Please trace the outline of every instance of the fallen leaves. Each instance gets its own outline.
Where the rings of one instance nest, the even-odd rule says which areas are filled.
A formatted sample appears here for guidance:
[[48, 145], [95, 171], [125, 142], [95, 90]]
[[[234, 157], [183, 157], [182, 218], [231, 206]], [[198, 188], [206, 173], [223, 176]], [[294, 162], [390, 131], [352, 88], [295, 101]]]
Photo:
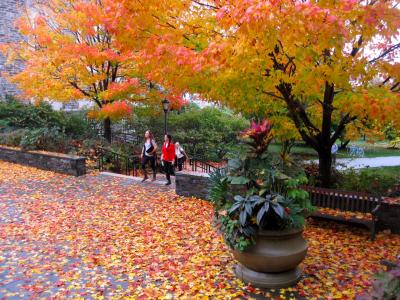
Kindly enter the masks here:
[[257, 294], [276, 299], [320, 298], [329, 299], [351, 299], [370, 285], [371, 275], [382, 268], [379, 264], [380, 259], [394, 260], [396, 255], [400, 253], [400, 237], [381, 232], [373, 242], [368, 239], [368, 231], [328, 222], [311, 221], [304, 234], [309, 241], [309, 253], [303, 265], [304, 277], [297, 286], [279, 291], [262, 291], [242, 283], [233, 276], [232, 268], [235, 262], [222, 240], [212, 227], [213, 210], [208, 202], [192, 198], [177, 197], [173, 191], [152, 185], [148, 186], [137, 184], [128, 179], [111, 177], [95, 173], [76, 178], [12, 164], [0, 162], [0, 267], [0, 296], [4, 298], [85, 298], [104, 299], [125, 297], [133, 299], [232, 299]]
[[372, 214], [370, 213], [353, 212], [349, 211], [342, 211], [338, 209], [334, 209], [328, 208], [318, 207], [318, 213], [342, 218], [346, 220], [354, 219], [363, 220], [372, 220]]

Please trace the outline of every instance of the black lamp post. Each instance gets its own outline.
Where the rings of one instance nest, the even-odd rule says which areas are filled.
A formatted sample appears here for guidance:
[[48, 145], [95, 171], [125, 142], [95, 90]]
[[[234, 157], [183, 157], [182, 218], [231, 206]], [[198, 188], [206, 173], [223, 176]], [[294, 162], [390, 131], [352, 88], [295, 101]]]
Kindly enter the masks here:
[[167, 114], [169, 110], [170, 106], [170, 102], [165, 98], [162, 102], [162, 104], [164, 112], [164, 133], [167, 134]]

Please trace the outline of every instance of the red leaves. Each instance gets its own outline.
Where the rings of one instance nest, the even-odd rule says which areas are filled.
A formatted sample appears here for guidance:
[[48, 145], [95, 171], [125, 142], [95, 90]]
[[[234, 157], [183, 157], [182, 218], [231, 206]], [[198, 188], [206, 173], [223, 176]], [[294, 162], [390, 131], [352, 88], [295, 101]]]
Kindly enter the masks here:
[[98, 119], [102, 119], [109, 118], [112, 120], [117, 120], [122, 119], [122, 118], [131, 116], [132, 112], [132, 107], [127, 102], [123, 101], [117, 101], [112, 103], [104, 105], [100, 110], [93, 110], [88, 113], [88, 116], [91, 118]]
[[[0, 294], [18, 298], [41, 297], [46, 298], [85, 297], [123, 298], [129, 296], [135, 299], [205, 299], [209, 298], [224, 299], [247, 298], [246, 293], [261, 294], [268, 298], [281, 299], [299, 298], [350, 299], [368, 287], [373, 274], [381, 268], [379, 263], [381, 259], [393, 260], [400, 251], [400, 237], [379, 232], [376, 242], [368, 240], [368, 230], [352, 229], [348, 226], [312, 221], [304, 233], [309, 242], [309, 253], [303, 264], [304, 278], [298, 285], [292, 288], [265, 292], [242, 283], [234, 277], [232, 270], [234, 262], [222, 239], [212, 226], [213, 210], [208, 202], [195, 199], [178, 197], [171, 191], [152, 186], [147, 187], [135, 184], [129, 180], [96, 174], [76, 178], [7, 163], [0, 162], [0, 211], [5, 213], [0, 214]], [[18, 288], [18, 293], [10, 289], [13, 284]]]

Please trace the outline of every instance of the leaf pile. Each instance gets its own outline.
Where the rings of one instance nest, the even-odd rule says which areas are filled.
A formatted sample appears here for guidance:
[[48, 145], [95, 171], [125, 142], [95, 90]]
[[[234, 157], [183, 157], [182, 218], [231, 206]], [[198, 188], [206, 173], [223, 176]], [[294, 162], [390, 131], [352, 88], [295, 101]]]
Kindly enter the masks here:
[[303, 265], [305, 273], [304, 279], [294, 288], [278, 291], [262, 291], [243, 284], [236, 279], [232, 271], [234, 262], [230, 253], [212, 226], [213, 209], [209, 203], [198, 199], [177, 197], [173, 191], [151, 185], [134, 184], [131, 180], [111, 177], [95, 173], [77, 178], [8, 163], [0, 162], [0, 298], [91, 298], [95, 299], [128, 297], [135, 299], [232, 299], [240, 297], [249, 298], [252, 293], [280, 299], [299, 297], [333, 299], [349, 299], [369, 286], [372, 274], [380, 269], [379, 259], [393, 260], [400, 251], [400, 237], [381, 232], [374, 242], [368, 240], [368, 231], [330, 223], [311, 223], [305, 233], [309, 243], [309, 253]]

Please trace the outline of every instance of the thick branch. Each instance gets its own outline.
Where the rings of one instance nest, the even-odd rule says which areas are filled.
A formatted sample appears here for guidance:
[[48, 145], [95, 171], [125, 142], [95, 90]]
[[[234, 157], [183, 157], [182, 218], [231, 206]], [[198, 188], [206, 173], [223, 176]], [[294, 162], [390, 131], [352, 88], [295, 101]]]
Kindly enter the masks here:
[[396, 92], [400, 91], [400, 82], [398, 82], [394, 84], [390, 89], [392, 91]]
[[[285, 100], [284, 98], [279, 96], [272, 92], [265, 91], [261, 91], [262, 93], [268, 95], [272, 97], [274, 97], [281, 100]], [[257, 91], [260, 91], [258, 88]]]
[[90, 94], [90, 93], [87, 92], [80, 87], [79, 87], [77, 83], [72, 81], [69, 81], [69, 84], [78, 90], [84, 95], [94, 100], [99, 107], [102, 107], [101, 103], [100, 103], [96, 97], [92, 97]]
[[[285, 101], [288, 107], [289, 112], [290, 116], [294, 123], [303, 140], [308, 144], [315, 149], [318, 147], [318, 142], [315, 137], [316, 135], [312, 133], [314, 130], [318, 130], [309, 120], [304, 110], [301, 106], [299, 107], [295, 100], [292, 98], [289, 99], [285, 98]], [[305, 119], [308, 125], [308, 126], [304, 124]], [[307, 128], [307, 131], [304, 129]]]
[[340, 137], [344, 130], [347, 124], [357, 119], [357, 117], [355, 116], [350, 116], [350, 114], [348, 112], [346, 115], [342, 117], [340, 122], [333, 135], [330, 140], [330, 143], [331, 145]]
[[80, 88], [76, 82], [69, 81], [70, 85], [77, 89], [78, 90], [84, 95], [88, 97], [91, 97], [91, 95], [87, 92], [81, 88]]
[[357, 54], [361, 47], [363, 40], [363, 36], [361, 35], [358, 40], [357, 45], [355, 48], [354, 46], [351, 53], [351, 57], [352, 55], [353, 57]]
[[325, 141], [329, 140], [332, 122], [332, 115], [333, 109], [332, 105], [334, 97], [334, 85], [327, 82], [326, 81], [325, 86], [323, 105], [322, 126], [321, 137], [323, 141]]
[[281, 93], [289, 108], [291, 108], [293, 112], [294, 113], [299, 116], [300, 119], [302, 123], [303, 123], [310, 133], [315, 132], [319, 133], [320, 131], [311, 121], [308, 117], [308, 116], [304, 108], [299, 101], [294, 98], [291, 94], [289, 85], [285, 84], [281, 84], [281, 85], [276, 88], [281, 92]]

